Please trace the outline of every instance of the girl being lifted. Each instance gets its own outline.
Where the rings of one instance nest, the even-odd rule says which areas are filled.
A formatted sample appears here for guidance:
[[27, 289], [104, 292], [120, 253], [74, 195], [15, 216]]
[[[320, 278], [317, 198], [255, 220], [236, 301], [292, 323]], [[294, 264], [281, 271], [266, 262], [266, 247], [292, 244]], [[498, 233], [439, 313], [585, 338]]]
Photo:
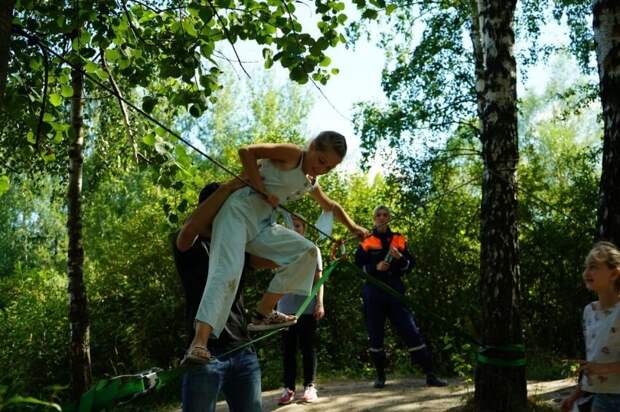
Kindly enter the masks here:
[[343, 160], [347, 150], [346, 139], [337, 132], [323, 131], [304, 149], [292, 144], [258, 144], [240, 148], [239, 153], [245, 174], [252, 187], [245, 187], [233, 193], [222, 206], [213, 222], [208, 281], [196, 317], [196, 333], [183, 361], [206, 363], [212, 358], [206, 346], [210, 336], [218, 337], [227, 319], [236, 292], [243, 267], [245, 252], [274, 262], [279, 266], [267, 290], [254, 312], [249, 330], [266, 330], [296, 324], [296, 317], [274, 311], [275, 305], [283, 294], [310, 295], [317, 263], [317, 249], [313, 243], [294, 231], [285, 228], [275, 223], [275, 208], [280, 204], [295, 200], [308, 193], [317, 201], [323, 210], [333, 211], [336, 219], [342, 223], [354, 234], [363, 240], [369, 232], [355, 223], [346, 213], [340, 205], [326, 196], [318, 184], [317, 177], [329, 172]]

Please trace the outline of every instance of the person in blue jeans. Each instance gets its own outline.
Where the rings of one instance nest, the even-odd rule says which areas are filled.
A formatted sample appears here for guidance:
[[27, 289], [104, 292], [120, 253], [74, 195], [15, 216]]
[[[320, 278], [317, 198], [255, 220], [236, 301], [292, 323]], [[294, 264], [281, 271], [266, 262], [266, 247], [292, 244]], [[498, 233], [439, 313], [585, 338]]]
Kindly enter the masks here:
[[[258, 412], [262, 410], [261, 393], [261, 371], [255, 350], [251, 346], [228, 354], [232, 349], [249, 342], [243, 297], [243, 284], [246, 273], [256, 268], [274, 267], [274, 263], [246, 254], [244, 272], [231, 311], [221, 335], [216, 339], [209, 339], [208, 349], [215, 357], [210, 363], [194, 367], [184, 375], [182, 386], [183, 412], [211, 412], [215, 410], [218, 397], [222, 392], [231, 412]], [[233, 191], [242, 186], [240, 182], [233, 180], [224, 184], [211, 183], [202, 190], [199, 197], [199, 205], [180, 231], [173, 237], [173, 251], [176, 268], [181, 278], [186, 298], [186, 309], [185, 318], [189, 345], [194, 335], [194, 319], [207, 281], [209, 253], [210, 225], [220, 206]]]

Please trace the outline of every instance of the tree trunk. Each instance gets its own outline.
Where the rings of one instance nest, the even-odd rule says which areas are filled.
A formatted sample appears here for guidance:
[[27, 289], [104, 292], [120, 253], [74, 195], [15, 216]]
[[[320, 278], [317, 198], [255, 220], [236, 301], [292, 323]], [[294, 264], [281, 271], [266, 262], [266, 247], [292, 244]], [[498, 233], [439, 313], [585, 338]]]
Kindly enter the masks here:
[[6, 90], [10, 49], [10, 45], [12, 28], [12, 16], [15, 3], [15, 0], [2, 0], [0, 3], [0, 107], [4, 106], [4, 101]]
[[84, 82], [83, 74], [75, 68], [71, 71], [73, 93], [72, 102], [71, 135], [73, 139], [69, 148], [68, 220], [67, 224], [69, 240], [68, 249], [68, 288], [70, 304], [69, 315], [71, 340], [70, 349], [72, 388], [73, 397], [76, 401], [87, 390], [91, 383], [90, 342], [86, 292], [83, 277], [83, 267], [84, 255], [82, 239], [81, 203], [83, 154], [82, 109]]
[[471, 14], [471, 27], [470, 38], [472, 43], [474, 62], [475, 86], [477, 105], [477, 112], [479, 119], [479, 127], [481, 128], [485, 103], [484, 98], [485, 80], [483, 48], [482, 50], [481, 19], [478, 9], [477, 0], [470, 0]]
[[[482, 189], [481, 218], [481, 263], [480, 295], [482, 322], [482, 342], [486, 345], [499, 347], [523, 342], [519, 305], [519, 250], [518, 246], [516, 169], [518, 160], [517, 112], [516, 101], [516, 63], [513, 52], [514, 46], [514, 14], [517, 0], [478, 0], [484, 73], [482, 98], [481, 135], [484, 167]], [[517, 412], [525, 410], [527, 401], [525, 370], [523, 366], [497, 366], [478, 362], [475, 385], [475, 400], [481, 412]], [[491, 357], [510, 361], [511, 354], [497, 349]]]
[[620, 2], [616, 0], [593, 0], [593, 26], [600, 83], [600, 94], [603, 112], [604, 128], [604, 137], [602, 167], [602, 172], [599, 189], [599, 203], [598, 207], [596, 240], [610, 240], [620, 247]]

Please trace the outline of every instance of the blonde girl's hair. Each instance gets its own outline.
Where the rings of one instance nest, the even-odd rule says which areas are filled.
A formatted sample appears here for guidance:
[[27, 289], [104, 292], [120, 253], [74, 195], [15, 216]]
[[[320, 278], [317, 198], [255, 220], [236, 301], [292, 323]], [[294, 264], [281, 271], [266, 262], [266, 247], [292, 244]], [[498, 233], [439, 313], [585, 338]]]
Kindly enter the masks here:
[[341, 157], [339, 158], [344, 158], [346, 154], [347, 150], [347, 145], [345, 137], [341, 134], [333, 131], [321, 131], [311, 142], [311, 144], [314, 144], [315, 149], [323, 152], [331, 149]]
[[[610, 242], [606, 241], [601, 241], [594, 244], [591, 250], [588, 254], [585, 261], [586, 268], [593, 262], [606, 264], [608, 268], [620, 270], [620, 251], [617, 246]], [[617, 277], [615, 284], [616, 290], [620, 292], [620, 276]]]

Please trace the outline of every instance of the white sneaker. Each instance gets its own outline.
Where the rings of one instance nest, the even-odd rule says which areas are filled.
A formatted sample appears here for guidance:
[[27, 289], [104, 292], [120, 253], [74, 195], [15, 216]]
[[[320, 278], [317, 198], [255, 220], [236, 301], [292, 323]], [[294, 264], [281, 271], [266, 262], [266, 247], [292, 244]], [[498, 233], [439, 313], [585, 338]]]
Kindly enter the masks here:
[[278, 405], [285, 405], [290, 403], [294, 401], [295, 392], [287, 388], [283, 388], [283, 390], [282, 394], [278, 400]]
[[305, 387], [303, 396], [302, 397], [302, 401], [310, 403], [314, 402], [318, 400], [318, 396], [317, 391], [313, 384]]
[[254, 315], [250, 324], [249, 324], [247, 329], [252, 332], [268, 330], [277, 329], [293, 325], [297, 323], [297, 317], [293, 315], [288, 315], [274, 310], [267, 315], [263, 315], [255, 311]]

